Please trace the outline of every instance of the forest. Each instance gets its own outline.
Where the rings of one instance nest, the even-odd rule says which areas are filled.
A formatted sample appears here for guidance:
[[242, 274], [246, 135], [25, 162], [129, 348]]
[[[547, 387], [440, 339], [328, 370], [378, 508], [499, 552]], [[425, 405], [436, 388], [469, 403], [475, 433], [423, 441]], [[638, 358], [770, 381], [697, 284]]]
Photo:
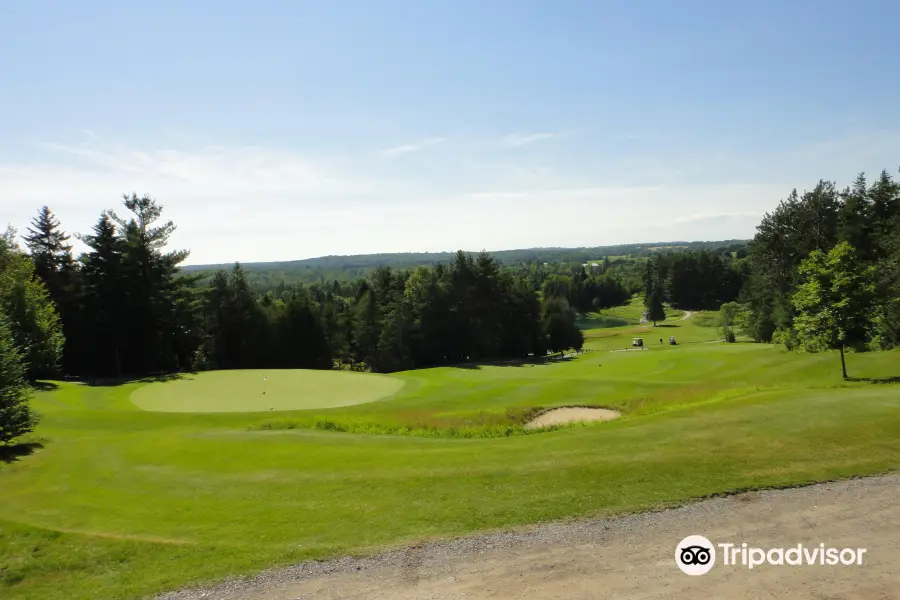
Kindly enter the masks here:
[[[807, 351], [830, 349], [863, 351], [895, 348], [900, 329], [900, 187], [886, 170], [870, 186], [863, 173], [845, 190], [824, 179], [803, 194], [793, 191], [763, 218], [749, 244], [738, 241], [566, 250], [509, 251], [507, 264], [495, 253], [432, 255], [432, 264], [404, 263], [393, 254], [394, 266], [352, 257], [323, 259], [316, 269], [365, 269], [367, 274], [306, 283], [290, 277], [251, 284], [241, 264], [213, 271], [181, 268], [189, 252], [167, 248], [175, 223], [162, 220], [163, 208], [153, 197], [124, 196], [125, 215], [104, 209], [89, 233], [74, 234], [89, 250], [75, 257], [69, 234], [45, 205], [21, 237], [11, 227], [0, 239], [0, 439], [28, 427], [27, 383], [56, 376], [89, 379], [139, 377], [185, 371], [258, 367], [368, 370], [385, 372], [492, 359], [516, 359], [581, 348], [585, 337], [576, 325], [576, 314], [621, 305], [637, 294], [643, 295], [649, 322], [665, 319], [665, 306], [722, 311], [724, 338], [732, 342], [737, 335]], [[425, 255], [409, 255], [409, 262], [426, 262]]]
[[[437, 253], [403, 253], [339, 256], [331, 256], [293, 261], [247, 263], [243, 265], [250, 288], [261, 293], [298, 284], [322, 284], [336, 280], [342, 282], [370, 276], [378, 267], [386, 266], [399, 270], [409, 270], [419, 266], [447, 265], [456, 258], [456, 253], [441, 252]], [[747, 240], [693, 241], [681, 241], [603, 246], [588, 248], [536, 248], [488, 252], [490, 256], [506, 266], [546, 265], [553, 267], [561, 266], [568, 271], [585, 263], [601, 260], [624, 262], [657, 254], [662, 251], [689, 251], [710, 250], [731, 253], [746, 248]], [[192, 265], [183, 267], [186, 272], [202, 275], [201, 284], [207, 283], [219, 269], [229, 269], [233, 265]]]

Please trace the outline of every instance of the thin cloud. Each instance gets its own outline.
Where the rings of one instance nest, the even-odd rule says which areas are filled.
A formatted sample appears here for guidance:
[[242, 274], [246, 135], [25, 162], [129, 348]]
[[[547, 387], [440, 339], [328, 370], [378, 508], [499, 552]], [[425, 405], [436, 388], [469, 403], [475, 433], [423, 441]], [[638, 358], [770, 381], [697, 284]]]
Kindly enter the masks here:
[[651, 139], [658, 137], [658, 134], [646, 132], [645, 133], [639, 132], [635, 132], [637, 133], [623, 134], [615, 137], [614, 140], [617, 141], [629, 141]]
[[529, 190], [503, 190], [474, 192], [465, 194], [461, 197], [470, 200], [486, 201], [514, 199], [541, 199], [550, 202], [561, 199], [581, 199], [585, 198], [602, 199], [609, 199], [613, 200], [636, 195], [658, 192], [664, 189], [658, 186], [604, 187], [588, 187], [556, 188]]
[[51, 154], [43, 164], [4, 168], [11, 175], [37, 168], [51, 176], [64, 177], [73, 170], [83, 174], [91, 173], [107, 180], [131, 180], [158, 184], [161, 188], [198, 192], [208, 190], [224, 196], [232, 196], [249, 192], [334, 193], [362, 191], [366, 188], [336, 174], [304, 157], [292, 153], [254, 146], [205, 146], [189, 149], [173, 148], [138, 150], [95, 143], [75, 145], [52, 142], [38, 142], [38, 146]]
[[546, 132], [538, 132], [540, 133], [522, 134], [513, 134], [505, 136], [501, 141], [501, 145], [508, 147], [521, 147], [541, 141], [554, 139], [560, 136], [560, 133]]
[[441, 137], [434, 137], [415, 142], [415, 143], [393, 147], [381, 151], [379, 154], [386, 157], [393, 157], [422, 151], [446, 142], [449, 138]]
[[743, 237], [751, 234], [758, 218], [716, 218], [710, 208], [728, 200], [721, 210], [765, 212], [783, 196], [784, 186], [672, 185], [628, 185], [625, 179], [608, 180], [594, 171], [560, 173], [544, 165], [537, 167], [504, 157], [498, 161], [450, 156], [437, 172], [405, 169], [396, 174], [388, 164], [347, 158], [337, 162], [280, 148], [253, 146], [214, 146], [168, 140], [162, 146], [138, 147], [91, 140], [78, 143], [43, 142], [40, 155], [0, 164], [0, 199], [3, 216], [22, 231], [41, 205], [48, 202], [68, 232], [88, 232], [104, 208], [120, 209], [120, 194], [133, 192], [155, 196], [178, 226], [171, 247], [192, 249], [191, 264], [262, 260], [286, 260], [309, 256], [397, 251], [528, 247], [545, 245], [588, 246], [674, 237], [678, 239]]
[[673, 222], [680, 223], [687, 223], [701, 221], [717, 221], [737, 219], [756, 218], [761, 220], [762, 212], [725, 212], [723, 213], [699, 213], [677, 217]]
[[363, 200], [375, 202], [389, 193], [385, 181], [317, 159], [276, 148], [249, 146], [192, 146], [139, 148], [96, 142], [72, 144], [56, 142], [35, 143], [41, 154], [31, 159], [0, 163], [0, 200], [4, 227], [7, 220], [22, 230], [42, 204], [49, 204], [69, 232], [88, 232], [103, 209], [121, 209], [121, 194], [148, 194], [164, 205], [164, 216], [178, 223], [172, 246], [192, 248], [203, 261], [222, 255], [226, 261], [254, 252], [233, 229], [274, 233], [293, 238], [309, 236], [311, 231], [329, 231], [341, 222], [324, 213], [331, 209], [358, 206]]

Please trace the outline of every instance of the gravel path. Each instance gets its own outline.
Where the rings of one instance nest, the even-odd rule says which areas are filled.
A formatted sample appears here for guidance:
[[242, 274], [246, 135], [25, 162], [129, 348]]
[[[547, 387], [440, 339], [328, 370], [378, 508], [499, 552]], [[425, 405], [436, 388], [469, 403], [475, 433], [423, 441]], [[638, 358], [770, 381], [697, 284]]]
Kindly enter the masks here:
[[[900, 598], [900, 474], [783, 490], [756, 492], [698, 502], [681, 508], [610, 519], [546, 524], [515, 532], [484, 535], [424, 544], [363, 559], [345, 559], [308, 563], [263, 573], [252, 579], [227, 581], [211, 589], [175, 592], [160, 596], [157, 600], [304, 600], [319, 599], [414, 600], [501, 599], [524, 598], [540, 600], [613, 598], [638, 600], [684, 598], [781, 598], [831, 600], [848, 598], [875, 600]], [[715, 543], [730, 542], [765, 548], [797, 546], [867, 548], [863, 566], [763, 566], [753, 569], [721, 565], [721, 554], [715, 567], [706, 576], [692, 577], [683, 574], [674, 563], [675, 546], [690, 534], [704, 535]]]

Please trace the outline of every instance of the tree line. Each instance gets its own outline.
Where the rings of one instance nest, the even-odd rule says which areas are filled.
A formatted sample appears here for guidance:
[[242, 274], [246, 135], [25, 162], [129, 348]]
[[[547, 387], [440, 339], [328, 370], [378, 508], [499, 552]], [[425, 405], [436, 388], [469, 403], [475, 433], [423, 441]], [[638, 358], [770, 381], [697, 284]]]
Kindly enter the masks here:
[[[775, 342], [810, 351], [832, 348], [843, 351], [888, 349], [900, 345], [900, 186], [885, 170], [871, 186], [862, 174], [845, 190], [826, 180], [802, 194], [793, 192], [762, 220], [750, 245], [703, 243], [677, 251], [639, 246], [640, 258], [605, 257], [588, 263], [530, 261], [504, 267], [494, 255], [457, 252], [450, 261], [401, 270], [381, 265], [364, 277], [305, 285], [284, 282], [263, 292], [252, 287], [241, 265], [209, 274], [182, 269], [188, 251], [166, 249], [175, 224], [162, 219], [162, 207], [150, 197], [125, 196], [123, 217], [111, 210], [103, 211], [89, 233], [75, 235], [88, 249], [76, 258], [68, 235], [48, 207], [43, 207], [24, 235], [22, 249], [12, 228], [0, 237], [0, 443], [33, 428], [34, 417], [27, 409], [28, 381], [65, 375], [89, 379], [146, 375], [189, 370], [259, 367], [364, 369], [385, 372], [489, 359], [518, 359], [581, 347], [584, 339], [575, 322], [576, 312], [615, 306], [642, 292], [649, 321], [665, 319], [665, 305], [693, 309], [721, 308], [723, 332], [730, 342], [740, 332], [759, 342]], [[583, 261], [587, 251], [552, 251]]]
[[475, 257], [460, 251], [449, 265], [422, 266], [407, 272], [380, 266], [369, 278], [334, 286], [296, 287], [280, 295], [268, 293], [258, 298], [248, 287], [243, 268], [238, 264], [228, 273], [218, 270], [200, 305], [201, 338], [193, 366], [203, 369], [224, 369], [257, 367], [308, 368], [342, 368], [388, 372], [488, 359], [519, 359], [571, 348], [580, 348], [583, 340], [575, 322], [575, 312], [565, 301], [544, 301], [521, 279], [502, 269], [497, 261], [484, 252]]
[[89, 233], [75, 235], [88, 249], [75, 258], [70, 238], [48, 206], [43, 207], [19, 242], [12, 228], [0, 238], [0, 442], [5, 442], [33, 428], [34, 417], [27, 408], [28, 382], [65, 375], [86, 379], [135, 377], [189, 370], [251, 368], [345, 368], [385, 372], [489, 359], [521, 359], [582, 347], [583, 337], [567, 298], [543, 297], [523, 278], [486, 253], [475, 256], [459, 251], [449, 263], [403, 270], [380, 266], [369, 277], [326, 285], [294, 285], [263, 294], [251, 289], [241, 265], [215, 272], [207, 282], [179, 267], [189, 252], [166, 249], [175, 224], [162, 219], [162, 208], [154, 199], [133, 195], [123, 198], [124, 215], [111, 210], [103, 211]]
[[756, 341], [782, 343], [789, 349], [816, 351], [830, 348], [840, 351], [843, 376], [847, 377], [843, 351], [850, 349], [858, 351], [890, 349], [900, 345], [900, 186], [887, 171], [883, 171], [870, 186], [864, 173], [859, 174], [853, 184], [841, 190], [833, 181], [822, 180], [812, 189], [800, 194], [794, 189], [775, 209], [764, 216], [749, 246], [749, 276], [741, 292], [739, 302], [724, 309], [726, 333], [736, 328]]
[[[254, 291], [265, 293], [281, 285], [289, 287], [301, 284], [331, 284], [336, 280], [342, 283], [371, 276], [378, 267], [388, 266], [396, 270], [411, 270], [420, 266], [448, 265], [457, 256], [451, 252], [390, 253], [348, 256], [331, 256], [291, 261], [249, 263], [244, 265], [245, 276]], [[489, 254], [508, 268], [539, 271], [547, 265], [555, 273], [572, 275], [572, 269], [579, 269], [583, 263], [603, 257], [607, 263], [625, 264], [636, 258], [647, 257], [670, 249], [679, 251], [722, 250], [734, 251], [744, 247], [747, 241], [735, 240], [720, 241], [643, 243], [587, 248], [537, 248], [496, 251]], [[229, 269], [233, 265], [191, 265], [183, 268], [189, 273], [202, 275], [201, 283], [206, 284], [219, 269]]]

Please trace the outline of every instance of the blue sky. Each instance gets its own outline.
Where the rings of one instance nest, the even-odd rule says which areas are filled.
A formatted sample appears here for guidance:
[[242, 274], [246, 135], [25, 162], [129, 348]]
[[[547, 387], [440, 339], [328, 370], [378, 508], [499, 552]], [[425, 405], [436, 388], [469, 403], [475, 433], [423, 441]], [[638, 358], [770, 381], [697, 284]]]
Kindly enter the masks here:
[[88, 231], [102, 209], [118, 207], [121, 194], [134, 191], [156, 197], [179, 227], [172, 244], [193, 250], [189, 263], [294, 259], [328, 254], [599, 245], [643, 241], [750, 237], [759, 218], [793, 188], [811, 187], [822, 176], [847, 185], [857, 172], [900, 167], [900, 82], [896, 69], [900, 4], [893, 2], [730, 2], [466, 0], [240, 2], [228, 1], [80, 2], [35, 0], [4, 3], [0, 23], [0, 219], [22, 230], [43, 203], [50, 205], [70, 231]]

